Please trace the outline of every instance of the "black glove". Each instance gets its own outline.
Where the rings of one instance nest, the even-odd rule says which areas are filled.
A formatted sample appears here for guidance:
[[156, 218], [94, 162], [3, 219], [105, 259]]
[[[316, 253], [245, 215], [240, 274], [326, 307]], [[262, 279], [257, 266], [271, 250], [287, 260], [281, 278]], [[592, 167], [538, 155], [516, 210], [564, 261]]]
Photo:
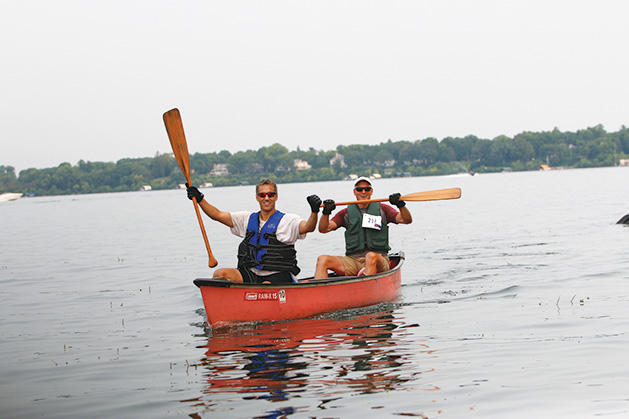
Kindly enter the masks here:
[[319, 212], [322, 201], [317, 195], [311, 195], [307, 197], [307, 200], [310, 206], [313, 213], [317, 213]]
[[326, 199], [328, 200], [323, 201], [323, 206], [324, 204], [323, 211], [323, 215], [330, 215], [331, 213], [336, 207], [335, 201], [331, 199]]
[[187, 182], [186, 184], [187, 190], [187, 196], [191, 201], [193, 197], [196, 198], [197, 203], [199, 203], [203, 200], [204, 196], [203, 193], [200, 192], [198, 188], [193, 186], [189, 186]]
[[401, 194], [399, 193], [394, 193], [389, 196], [389, 202], [393, 205], [398, 206], [396, 207], [401, 208], [405, 206], [406, 204], [404, 201], [400, 200]]

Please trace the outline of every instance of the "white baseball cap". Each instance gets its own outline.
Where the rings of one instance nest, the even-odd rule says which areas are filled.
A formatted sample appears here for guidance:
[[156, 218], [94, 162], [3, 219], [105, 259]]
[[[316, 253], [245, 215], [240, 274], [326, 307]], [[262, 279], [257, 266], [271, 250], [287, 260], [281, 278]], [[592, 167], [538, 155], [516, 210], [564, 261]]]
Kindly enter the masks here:
[[368, 177], [362, 176], [361, 175], [354, 183], [354, 187], [356, 187], [356, 186], [359, 182], [364, 181], [368, 183], [370, 184], [368, 185], [372, 185], [371, 181]]

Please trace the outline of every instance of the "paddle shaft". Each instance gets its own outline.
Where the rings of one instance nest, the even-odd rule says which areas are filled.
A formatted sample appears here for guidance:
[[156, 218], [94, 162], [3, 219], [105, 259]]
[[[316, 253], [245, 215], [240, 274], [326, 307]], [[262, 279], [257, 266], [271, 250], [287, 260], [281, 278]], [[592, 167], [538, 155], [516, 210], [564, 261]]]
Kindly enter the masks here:
[[[461, 195], [461, 188], [448, 188], [450, 189], [445, 189], [413, 193], [401, 196], [400, 200], [405, 202], [412, 201], [430, 201], [439, 200], [458, 199]], [[381, 198], [379, 199], [374, 199], [358, 201], [335, 202], [336, 206], [342, 205], [365, 204], [376, 202], [385, 202], [389, 201], [389, 198]]]
[[[192, 185], [190, 173], [189, 153], [179, 109], [175, 108], [163, 114], [163, 118], [168, 135], [175, 158], [186, 179], [188, 185]], [[215, 267], [218, 263], [212, 253], [204, 226], [198, 204], [193, 196], [192, 200], [200, 227], [209, 258], [209, 267]]]

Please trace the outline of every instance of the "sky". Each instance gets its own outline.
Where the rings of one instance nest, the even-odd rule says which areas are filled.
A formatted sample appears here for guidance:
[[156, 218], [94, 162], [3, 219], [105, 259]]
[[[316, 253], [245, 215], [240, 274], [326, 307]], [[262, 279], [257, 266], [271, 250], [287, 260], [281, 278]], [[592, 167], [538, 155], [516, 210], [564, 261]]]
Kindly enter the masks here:
[[629, 2], [622, 0], [455, 0], [335, 1], [271, 0], [99, 0], [0, 0], [0, 164], [16, 169], [55, 167], [64, 162], [93, 161], [114, 162], [122, 158], [150, 157], [171, 151], [161, 114], [175, 107], [181, 112], [190, 153], [255, 150], [278, 142], [291, 150], [332, 150], [341, 144], [371, 144], [473, 135], [487, 139], [529, 131], [575, 131], [602, 124], [609, 133], [629, 124]]

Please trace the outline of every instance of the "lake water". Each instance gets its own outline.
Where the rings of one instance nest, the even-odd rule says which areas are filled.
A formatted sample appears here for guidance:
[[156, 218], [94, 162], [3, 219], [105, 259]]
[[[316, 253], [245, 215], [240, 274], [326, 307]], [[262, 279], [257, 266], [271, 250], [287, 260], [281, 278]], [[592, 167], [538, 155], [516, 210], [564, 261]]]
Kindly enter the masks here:
[[[468, 418], [543, 417], [627, 417], [629, 413], [629, 367], [626, 356], [629, 345], [629, 227], [614, 223], [629, 212], [629, 167], [575, 170], [375, 180], [374, 197], [461, 186], [460, 200], [408, 203], [414, 218], [413, 225], [391, 227], [392, 249], [405, 251], [402, 294], [398, 301], [364, 309], [340, 312], [312, 319], [248, 325], [214, 331], [205, 329], [203, 303], [192, 279], [212, 275], [194, 211], [183, 190], [73, 196], [25, 198], [0, 204], [0, 418], [27, 417], [359, 418], [370, 417]], [[337, 182], [280, 185], [279, 209], [308, 216], [306, 196], [312, 193], [339, 201], [352, 199], [351, 182]], [[324, 235], [314, 232], [296, 246], [303, 275], [312, 275], [319, 252], [342, 254], [344, 237], [340, 231]], [[219, 267], [234, 267], [238, 239], [225, 227], [205, 217], [205, 226]], [[256, 209], [253, 186], [205, 189], [206, 198], [222, 210]]]

